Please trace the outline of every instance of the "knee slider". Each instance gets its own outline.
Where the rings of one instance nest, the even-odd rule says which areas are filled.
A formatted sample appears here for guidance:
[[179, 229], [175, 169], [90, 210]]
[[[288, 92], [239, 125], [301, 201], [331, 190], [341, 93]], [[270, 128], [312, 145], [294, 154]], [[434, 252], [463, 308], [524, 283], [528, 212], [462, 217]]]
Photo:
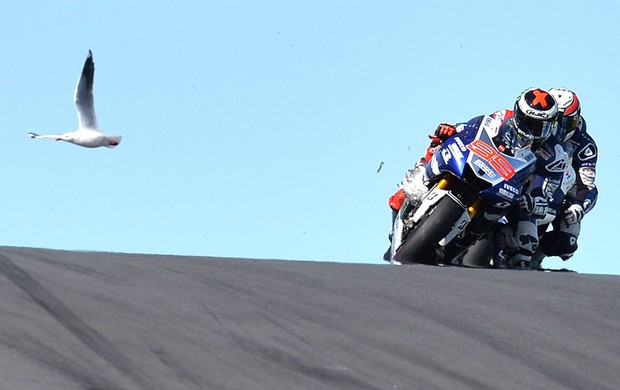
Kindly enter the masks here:
[[572, 255], [578, 248], [576, 236], [565, 232], [553, 230], [544, 234], [540, 241], [540, 245], [546, 256], [561, 256]]

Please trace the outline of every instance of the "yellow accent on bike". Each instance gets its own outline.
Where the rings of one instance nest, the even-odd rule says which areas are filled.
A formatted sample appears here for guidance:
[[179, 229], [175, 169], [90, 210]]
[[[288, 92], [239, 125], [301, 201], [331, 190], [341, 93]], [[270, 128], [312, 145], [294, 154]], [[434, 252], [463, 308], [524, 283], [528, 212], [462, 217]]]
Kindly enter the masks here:
[[449, 184], [448, 180], [444, 179], [441, 179], [436, 185], [437, 188], [442, 189], [446, 189], [446, 188]]
[[480, 198], [478, 198], [474, 203], [467, 208], [471, 219], [478, 211], [481, 208], [482, 204], [482, 199]]

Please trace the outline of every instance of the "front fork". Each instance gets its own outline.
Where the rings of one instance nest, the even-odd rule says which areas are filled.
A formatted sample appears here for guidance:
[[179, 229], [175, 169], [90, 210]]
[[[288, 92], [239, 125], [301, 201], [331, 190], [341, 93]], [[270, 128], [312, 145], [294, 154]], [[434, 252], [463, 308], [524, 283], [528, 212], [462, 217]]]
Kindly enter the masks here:
[[414, 214], [414, 220], [417, 224], [429, 211], [429, 210], [445, 196], [449, 196], [458, 204], [463, 208], [463, 212], [459, 218], [454, 222], [452, 230], [438, 244], [442, 246], [446, 246], [462, 233], [469, 224], [474, 216], [478, 213], [482, 206], [482, 200], [478, 197], [468, 205], [459, 197], [457, 197], [452, 189], [453, 188], [452, 181], [459, 180], [448, 175], [448, 177], [440, 179], [423, 200], [421, 206], [424, 205], [424, 207], [419, 207]]
[[[447, 236], [440, 241], [439, 245], [444, 246], [448, 245], [456, 237], [464, 231], [474, 216], [482, 209], [482, 199], [478, 197], [468, 205], [464, 204], [462, 200], [455, 196], [452, 189], [454, 186], [452, 182], [459, 179], [448, 176], [439, 180], [429, 191], [424, 197], [413, 213], [413, 223], [419, 223], [443, 197], [450, 196], [454, 201], [462, 206], [463, 212], [454, 224], [453, 229], [449, 232]], [[395, 219], [393, 228], [392, 243], [390, 250], [390, 264], [396, 264], [395, 257], [396, 252], [402, 243], [404, 228], [404, 222], [410, 212], [411, 204], [405, 200]]]

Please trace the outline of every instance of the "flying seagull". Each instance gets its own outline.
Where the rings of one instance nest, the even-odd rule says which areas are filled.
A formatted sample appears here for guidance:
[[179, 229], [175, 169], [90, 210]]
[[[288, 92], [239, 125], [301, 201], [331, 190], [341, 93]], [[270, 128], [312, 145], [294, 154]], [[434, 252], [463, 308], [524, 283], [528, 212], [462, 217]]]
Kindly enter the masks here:
[[90, 49], [76, 87], [74, 95], [74, 102], [77, 108], [78, 120], [78, 129], [74, 131], [61, 134], [56, 134], [40, 135], [33, 132], [28, 133], [30, 138], [41, 139], [47, 138], [54, 139], [58, 141], [64, 141], [88, 148], [94, 148], [103, 146], [111, 148], [118, 146], [121, 140], [122, 136], [107, 136], [98, 128], [94, 105], [93, 93], [94, 67], [92, 53]]

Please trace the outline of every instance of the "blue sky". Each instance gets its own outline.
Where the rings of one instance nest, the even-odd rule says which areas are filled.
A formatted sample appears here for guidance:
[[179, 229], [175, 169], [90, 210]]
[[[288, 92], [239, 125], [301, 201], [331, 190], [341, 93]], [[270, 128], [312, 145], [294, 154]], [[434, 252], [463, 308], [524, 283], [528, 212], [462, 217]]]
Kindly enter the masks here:
[[[613, 202], [619, 187], [614, 171], [620, 152], [615, 150], [613, 103], [617, 99], [620, 31], [615, 19], [620, 13], [618, 2], [539, 1], [504, 2], [334, 1], [110, 1], [4, 2], [0, 15], [1, 81], [3, 205], [0, 209], [3, 245], [118, 252], [308, 260], [381, 264], [391, 220], [387, 200], [407, 169], [425, 151], [427, 135], [440, 121], [455, 122], [511, 106], [520, 91], [530, 86], [571, 88], [579, 94], [591, 134], [596, 138], [600, 153], [597, 182], [600, 192], [598, 206], [585, 218], [577, 255], [567, 263], [546, 260], [546, 266], [570, 268], [583, 273], [620, 274], [614, 243], [619, 211]], [[71, 96], [89, 48], [95, 62], [95, 104], [100, 127], [108, 134], [123, 134], [123, 141], [117, 149], [87, 149], [55, 141], [29, 139], [26, 132], [55, 133], [76, 130], [77, 118]]]

